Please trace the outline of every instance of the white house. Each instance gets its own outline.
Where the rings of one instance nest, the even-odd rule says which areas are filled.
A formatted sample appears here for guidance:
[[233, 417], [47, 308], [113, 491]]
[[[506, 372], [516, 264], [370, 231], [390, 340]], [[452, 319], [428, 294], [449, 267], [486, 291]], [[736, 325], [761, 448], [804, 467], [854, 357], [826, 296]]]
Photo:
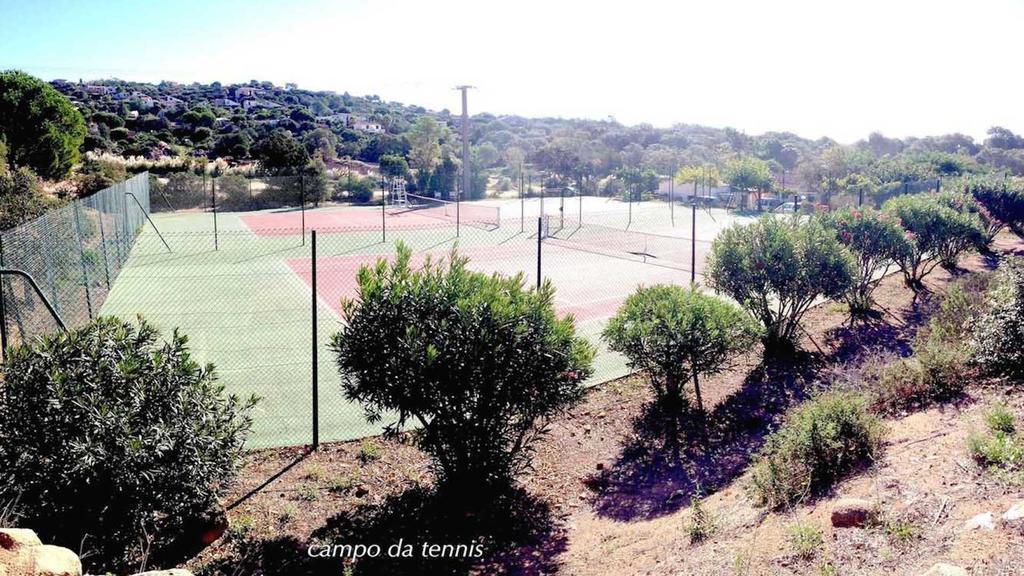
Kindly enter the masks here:
[[213, 100], [214, 105], [226, 108], [234, 108], [242, 105], [238, 102], [229, 98], [218, 98]]
[[380, 134], [386, 132], [381, 124], [362, 120], [356, 120], [350, 125], [354, 129], [373, 134]]
[[99, 96], [100, 95], [106, 95], [112, 93], [114, 89], [111, 87], [99, 85], [86, 85], [84, 88], [87, 94]]
[[233, 91], [234, 99], [237, 100], [241, 100], [247, 98], [253, 98], [258, 94], [258, 89], [254, 87], [248, 86], [242, 86], [238, 87], [235, 87]]

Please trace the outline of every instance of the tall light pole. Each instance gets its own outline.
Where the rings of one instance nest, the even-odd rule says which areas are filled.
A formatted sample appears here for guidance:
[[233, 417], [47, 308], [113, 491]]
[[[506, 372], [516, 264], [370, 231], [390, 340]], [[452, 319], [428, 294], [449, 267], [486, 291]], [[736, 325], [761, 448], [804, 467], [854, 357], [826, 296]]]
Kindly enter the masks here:
[[460, 221], [459, 210], [459, 205], [462, 194], [467, 193], [470, 189], [470, 171], [469, 148], [469, 123], [467, 99], [467, 91], [475, 87], [468, 85], [462, 85], [454, 88], [461, 91], [462, 107], [462, 119], [461, 126], [462, 148], [462, 190], [456, 196], [456, 206], [457, 234], [459, 234]]

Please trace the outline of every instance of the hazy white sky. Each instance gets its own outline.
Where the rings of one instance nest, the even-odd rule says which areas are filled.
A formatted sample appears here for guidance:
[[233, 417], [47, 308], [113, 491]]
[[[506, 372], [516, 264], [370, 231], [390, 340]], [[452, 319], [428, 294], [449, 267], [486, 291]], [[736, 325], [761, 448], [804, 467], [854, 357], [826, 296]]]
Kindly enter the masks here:
[[127, 79], [231, 82], [258, 79], [381, 97], [436, 109], [459, 109], [455, 84], [475, 84], [470, 100], [471, 111], [543, 116], [614, 118], [629, 124], [647, 122], [661, 126], [681, 122], [733, 127], [751, 133], [785, 129], [809, 137], [829, 136], [849, 143], [877, 129], [890, 136], [924, 135], [960, 131], [980, 138], [992, 124], [1024, 132], [1021, 32], [1024, 28], [1024, 0], [932, 1], [723, 0], [607, 2], [574, 0], [463, 1], [189, 0], [170, 2], [35, 0], [0, 0], [0, 68], [21, 68], [48, 79], [115, 76]]

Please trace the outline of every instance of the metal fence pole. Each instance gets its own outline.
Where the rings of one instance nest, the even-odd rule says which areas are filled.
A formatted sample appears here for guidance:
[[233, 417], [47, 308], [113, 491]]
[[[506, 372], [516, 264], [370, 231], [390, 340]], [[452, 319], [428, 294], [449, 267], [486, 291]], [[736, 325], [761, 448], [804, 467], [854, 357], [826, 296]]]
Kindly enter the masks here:
[[[382, 199], [381, 200], [381, 205], [382, 239], [382, 243], [387, 243], [386, 232], [386, 204], [387, 196], [384, 191], [383, 182], [383, 177], [381, 177], [381, 181], [380, 186]], [[406, 207], [409, 205], [406, 203]]]
[[539, 216], [537, 220], [537, 288], [541, 288], [542, 258], [542, 228], [543, 216]]
[[300, 183], [300, 200], [301, 222], [302, 245], [305, 245], [306, 238], [305, 231], [305, 204], [304, 181], [304, 176], [300, 171], [299, 185]]
[[794, 211], [793, 209], [794, 214], [798, 212], [798, 195], [794, 194], [793, 199], [794, 207]]
[[319, 447], [319, 417], [318, 394], [318, 347], [317, 324], [317, 265], [316, 232], [314, 228], [311, 232], [311, 300], [312, 320], [311, 324], [312, 332], [312, 442], [314, 451]]
[[[0, 275], [0, 362], [6, 361], [6, 352], [8, 344], [8, 337], [6, 319], [5, 292], [5, 279]], [[0, 268], [4, 268], [3, 237], [0, 235]]]
[[521, 228], [520, 232], [523, 233], [525, 230], [525, 192], [523, 188], [524, 181], [524, 177], [522, 165], [521, 164], [520, 171], [519, 186], [519, 190], [521, 209]]
[[695, 284], [696, 266], [695, 254], [696, 252], [696, 212], [697, 204], [695, 199], [691, 206], [692, 217], [691, 222], [691, 285]]
[[109, 291], [110, 288], [110, 278], [109, 261], [107, 253], [107, 244], [105, 239], [105, 235], [103, 223], [103, 212], [100, 210], [98, 220], [101, 239], [101, 246], [104, 262], [104, 266], [106, 286]]
[[[215, 251], [219, 249], [219, 241], [216, 200], [215, 183], [215, 178], [211, 178], [211, 194], [213, 215], [214, 229]], [[205, 171], [204, 173], [204, 182], [205, 180]]]
[[89, 280], [87, 266], [84, 254], [84, 245], [80, 223], [78, 202], [76, 201], [73, 206], [75, 221], [75, 227], [79, 248], [81, 266], [87, 306], [87, 310], [90, 321], [93, 317], [91, 298], [89, 286]]
[[674, 175], [670, 177], [670, 211], [671, 223], [674, 228], [675, 223], [674, 218]]
[[858, 188], [858, 207], [859, 207], [863, 205], [863, 200], [864, 192], [863, 187]]

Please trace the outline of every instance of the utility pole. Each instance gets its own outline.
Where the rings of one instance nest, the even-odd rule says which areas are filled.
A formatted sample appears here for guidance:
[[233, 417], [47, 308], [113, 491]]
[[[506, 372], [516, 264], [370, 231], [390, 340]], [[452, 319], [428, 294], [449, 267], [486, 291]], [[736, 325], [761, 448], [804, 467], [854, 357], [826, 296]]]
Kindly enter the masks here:
[[470, 189], [470, 170], [469, 147], [469, 123], [467, 99], [467, 91], [475, 87], [468, 85], [462, 85], [455, 88], [461, 92], [462, 106], [461, 136], [462, 138], [462, 190], [456, 197], [456, 208], [457, 236], [460, 216], [459, 213], [459, 204], [461, 199], [461, 195], [467, 193]]

